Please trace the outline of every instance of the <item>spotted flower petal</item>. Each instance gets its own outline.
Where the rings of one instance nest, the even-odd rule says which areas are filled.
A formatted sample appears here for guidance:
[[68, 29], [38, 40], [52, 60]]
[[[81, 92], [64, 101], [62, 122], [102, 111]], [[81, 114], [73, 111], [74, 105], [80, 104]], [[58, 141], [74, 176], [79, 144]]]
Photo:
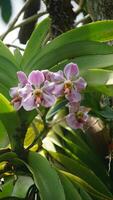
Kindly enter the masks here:
[[55, 72], [57, 73], [52, 73], [51, 76], [51, 81], [56, 83], [60, 83], [64, 81], [65, 79], [64, 78], [63, 71], [59, 70], [61, 71]]
[[52, 94], [55, 88], [55, 83], [51, 82], [50, 82], [46, 80], [44, 83], [43, 90], [44, 93], [47, 93]]
[[40, 86], [44, 81], [45, 80], [44, 76], [42, 72], [37, 70], [35, 70], [31, 72], [28, 77], [28, 81], [33, 85], [36, 87], [36, 86], [39, 87], [40, 87]]
[[25, 86], [26, 87], [20, 88], [18, 89], [18, 93], [20, 97], [25, 98], [31, 93], [32, 93], [33, 89], [31, 85], [27, 83]]
[[77, 91], [79, 91], [80, 92], [86, 88], [87, 84], [85, 80], [81, 77], [79, 77], [74, 83], [75, 87], [76, 85]]
[[23, 107], [26, 111], [30, 111], [36, 108], [37, 107], [35, 103], [35, 99], [33, 95], [29, 95], [26, 99], [23, 100]]
[[66, 95], [66, 99], [67, 98], [69, 102], [73, 103], [76, 102], [77, 103], [81, 101], [81, 94], [73, 89], [72, 89], [70, 93], [71, 94]]
[[13, 105], [16, 111], [17, 110], [18, 111], [22, 106], [22, 102], [20, 101], [16, 102], [13, 104]]
[[21, 85], [21, 86], [25, 86], [27, 83], [28, 82], [27, 77], [25, 73], [21, 71], [18, 71], [17, 74], [18, 79]]
[[77, 121], [75, 116], [74, 113], [69, 113], [71, 114], [67, 115], [66, 120], [67, 124], [73, 129], [83, 129], [83, 123], [81, 123]]
[[46, 107], [50, 107], [53, 106], [54, 102], [55, 104], [56, 99], [54, 95], [50, 95], [45, 93], [43, 95], [42, 105]]
[[12, 98], [16, 96], [17, 94], [18, 96], [18, 91], [19, 87], [12, 87], [11, 89], [10, 87], [9, 93]]
[[69, 113], [66, 117], [67, 124], [72, 128], [75, 129], [79, 129], [77, 128], [83, 129], [83, 125], [85, 124], [88, 119], [88, 116], [89, 108], [87, 108], [83, 106], [80, 106], [79, 108], [79, 104], [77, 108], [77, 104], [70, 104], [69, 107]]
[[51, 77], [53, 73], [54, 72], [50, 72], [49, 70], [42, 70], [41, 72], [43, 73], [45, 80], [50, 81], [51, 81]]
[[79, 70], [77, 64], [71, 63], [70, 63], [66, 65], [64, 69], [64, 74], [67, 80], [72, 80], [76, 78], [79, 74]]
[[62, 84], [55, 85], [54, 92], [53, 92], [56, 97], [59, 97], [64, 95], [64, 83], [60, 83]]

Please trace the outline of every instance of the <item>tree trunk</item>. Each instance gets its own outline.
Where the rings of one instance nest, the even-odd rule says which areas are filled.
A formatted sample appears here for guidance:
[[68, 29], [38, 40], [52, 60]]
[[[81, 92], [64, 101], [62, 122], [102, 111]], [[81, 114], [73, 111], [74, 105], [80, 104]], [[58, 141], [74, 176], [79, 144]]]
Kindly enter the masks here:
[[62, 33], [67, 31], [74, 27], [74, 22], [76, 15], [75, 17], [75, 13], [74, 13], [72, 8], [73, 8], [71, 4], [71, 0], [46, 0], [46, 2], [47, 10], [50, 15], [50, 17], [52, 21], [52, 25], [51, 29], [52, 35], [53, 38], [61, 34]]
[[91, 16], [91, 17], [93, 21], [102, 20], [108, 20], [113, 19], [113, 0], [86, 0], [87, 4], [88, 11]]

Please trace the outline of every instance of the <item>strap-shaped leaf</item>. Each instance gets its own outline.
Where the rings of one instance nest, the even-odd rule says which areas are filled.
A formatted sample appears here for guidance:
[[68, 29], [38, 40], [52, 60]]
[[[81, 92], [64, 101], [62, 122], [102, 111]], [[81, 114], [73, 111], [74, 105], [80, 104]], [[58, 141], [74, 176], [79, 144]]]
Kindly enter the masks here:
[[7, 96], [8, 98], [9, 96], [9, 91], [10, 87], [15, 86], [13, 85], [17, 82], [16, 73], [16, 72], [18, 69], [16, 61], [14, 57], [9, 50], [2, 42], [1, 40], [0, 42], [0, 92]]
[[[14, 109], [13, 107], [7, 99], [1, 94], [0, 95], [0, 120], [3, 124], [4, 126], [7, 131], [9, 137], [10, 143], [11, 141], [11, 145], [14, 151], [15, 147], [16, 149], [16, 142], [18, 142], [14, 136], [19, 129], [20, 127], [20, 120], [18, 114]], [[19, 132], [18, 133], [19, 135]]]
[[82, 199], [77, 190], [69, 180], [68, 178], [61, 174], [58, 175], [60, 175], [60, 179], [64, 189], [66, 197], [66, 200], [73, 200], [71, 199], [75, 200], [73, 199], [81, 200], [82, 200]]
[[53, 71], [57, 71], [64, 68], [64, 66], [68, 63], [73, 62], [78, 64], [80, 71], [81, 76], [86, 70], [91, 69], [104, 68], [108, 69], [107, 68], [112, 70], [113, 68], [113, 54], [107, 54], [105, 55], [89, 55], [77, 57], [73, 59], [68, 59], [60, 63], [59, 63], [50, 69]]
[[5, 1], [1, 1], [0, 4], [2, 17], [5, 23], [8, 23], [12, 14], [12, 4], [10, 0], [6, 1], [8, 0], [3, 0]]
[[71, 173], [72, 173], [77, 176], [81, 178], [94, 188], [99, 192], [103, 193], [105, 195], [109, 195], [107, 196], [112, 197], [112, 195], [108, 189], [104, 184], [93, 172], [93, 171], [86, 167], [82, 165], [78, 162], [73, 159], [70, 158], [62, 154], [54, 152], [49, 152], [52, 157], [62, 164], [65, 168], [67, 170]]
[[75, 41], [71, 42], [67, 39], [64, 44], [60, 43], [59, 45], [60, 41], [56, 41], [59, 43], [55, 46], [54, 45], [54, 40], [43, 48], [40, 51], [29, 63], [27, 67], [27, 69], [23, 66], [25, 71], [26, 70], [29, 72], [33, 69], [49, 69], [60, 62], [65, 61], [63, 60], [71, 59], [83, 56], [92, 55], [98, 55], [103, 54], [101, 55], [113, 54], [113, 47], [106, 44], [98, 43], [100, 42], [86, 41]]
[[16, 182], [15, 183], [11, 196], [21, 198], [25, 198], [27, 192], [30, 186], [34, 184], [34, 183], [31, 177], [25, 176], [18, 176], [18, 178]]
[[9, 140], [7, 132], [2, 122], [0, 120], [0, 148], [4, 148], [8, 146], [9, 142]]
[[[86, 191], [95, 199], [100, 200], [112, 200], [113, 196], [111, 194], [111, 198], [109, 195], [105, 195], [103, 190], [103, 192], [100, 192], [94, 188], [89, 184], [81, 178], [79, 178], [79, 177], [72, 174], [64, 171], [59, 171], [68, 177], [73, 183], [76, 187], [81, 188], [82, 186], [85, 190]], [[88, 198], [83, 198], [83, 200], [90, 200], [89, 195], [86, 196], [86, 193], [83, 194]], [[81, 193], [81, 190], [80, 191]]]
[[[59, 171], [60, 175], [60, 178], [63, 183], [62, 183], [66, 190], [67, 190], [66, 195], [67, 193], [67, 197], [69, 193], [69, 200], [71, 200], [72, 195], [71, 196], [71, 192], [73, 194], [75, 195], [73, 198], [73, 200], [76, 195], [76, 194], [74, 194], [73, 188], [74, 186], [74, 191], [76, 188], [76, 190], [79, 194], [80, 198], [83, 200], [92, 200], [92, 199], [89, 195], [83, 188], [82, 186], [77, 184], [78, 183], [73, 182], [73, 180], [68, 176], [71, 174], [67, 173], [65, 175], [65, 172], [63, 171]], [[77, 200], [79, 199], [77, 196]], [[67, 188], [70, 187], [70, 189]], [[71, 180], [72, 182], [69, 181]]]
[[[70, 140], [72, 139], [67, 139], [66, 137], [59, 133], [59, 134], [57, 133], [63, 141], [63, 146], [60, 145], [60, 147], [68, 152], [71, 157], [71, 153], [73, 159], [76, 158], [75, 160], [79, 160], [80, 158], [80, 160], [83, 164], [84, 165], [88, 166], [88, 168], [89, 168], [104, 182], [105, 182], [106, 185], [109, 184], [110, 180], [107, 174], [105, 167], [104, 167], [102, 162], [99, 159], [92, 151], [91, 149], [84, 149], [83, 146], [75, 144], [77, 143], [75, 141], [75, 143]], [[53, 143], [55, 143], [55, 139], [54, 138]], [[57, 146], [57, 141], [56, 144]], [[98, 169], [97, 167], [98, 164]], [[51, 141], [51, 138], [50, 139]]]
[[21, 65], [23, 68], [27, 68], [28, 67], [30, 62], [32, 62], [32, 59], [38, 55], [40, 51], [40, 49], [43, 45], [43, 42], [45, 39], [50, 27], [50, 20], [51, 19], [47, 18], [46, 19], [42, 21], [39, 25], [38, 24], [35, 30], [34, 30], [32, 34], [25, 50]]
[[[97, 22], [89, 24], [79, 28], [77, 28], [65, 33], [58, 37], [48, 44], [46, 46], [44, 49], [39, 49], [41, 50], [36, 52], [38, 53], [32, 57], [32, 60], [29, 60], [26, 66], [26, 62], [24, 66], [23, 64], [24, 69], [27, 65], [28, 69], [29, 67], [28, 72], [31, 72], [29, 71], [36, 68], [38, 69], [45, 68], [49, 68], [61, 61], [65, 59], [69, 59], [75, 57], [77, 52], [79, 53], [79, 45], [75, 44], [78, 41], [83, 43], [83, 41], [100, 41], [98, 42], [108, 41], [112, 39], [113, 39], [113, 33], [112, 35], [113, 29], [112, 24], [113, 26], [113, 21], [105, 21], [103, 22]], [[85, 55], [88, 55], [87, 51], [88, 47], [87, 43], [85, 47], [80, 46], [81, 49], [84, 48], [84, 51]], [[73, 44], [75, 46], [77, 46], [77, 48], [72, 48]], [[68, 52], [66, 55], [66, 48]], [[101, 52], [102, 55], [106, 53], [103, 52], [103, 53]], [[99, 54], [97, 49], [97, 55]], [[49, 53], [49, 51], [51, 55], [52, 54], [50, 57]], [[50, 60], [50, 59], [52, 59], [51, 63]], [[39, 28], [35, 29], [38, 30], [38, 29]], [[48, 59], [45, 58], [47, 57]], [[64, 52], [63, 50], [64, 48]], [[54, 54], [53, 52], [54, 50]], [[86, 50], [86, 54], [85, 52]], [[75, 51], [75, 55], [74, 53]]]
[[84, 77], [87, 82], [89, 86], [96, 86], [96, 87], [104, 85], [113, 85], [113, 71], [100, 69], [91, 69], [86, 73], [84, 73]]
[[43, 200], [61, 200], [65, 200], [65, 197], [63, 188], [59, 178], [55, 170], [52, 168], [47, 160], [39, 154], [34, 152], [30, 152], [28, 156], [28, 160], [29, 168], [31, 172], [33, 175], [34, 180], [36, 185], [39, 189], [41, 198]]

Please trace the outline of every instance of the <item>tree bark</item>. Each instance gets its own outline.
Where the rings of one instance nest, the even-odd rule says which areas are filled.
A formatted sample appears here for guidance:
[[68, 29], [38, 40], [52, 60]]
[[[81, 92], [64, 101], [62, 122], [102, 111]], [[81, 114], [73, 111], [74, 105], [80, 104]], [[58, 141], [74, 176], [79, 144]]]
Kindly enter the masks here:
[[88, 11], [91, 16], [91, 17], [93, 21], [104, 20], [109, 20], [113, 19], [113, 0], [86, 0]]
[[62, 33], [67, 31], [74, 27], [75, 14], [72, 8], [73, 8], [71, 4], [71, 0], [46, 0], [46, 2], [47, 10], [50, 15], [51, 21], [52, 19], [52, 24], [51, 28], [52, 36], [53, 38], [61, 34]]

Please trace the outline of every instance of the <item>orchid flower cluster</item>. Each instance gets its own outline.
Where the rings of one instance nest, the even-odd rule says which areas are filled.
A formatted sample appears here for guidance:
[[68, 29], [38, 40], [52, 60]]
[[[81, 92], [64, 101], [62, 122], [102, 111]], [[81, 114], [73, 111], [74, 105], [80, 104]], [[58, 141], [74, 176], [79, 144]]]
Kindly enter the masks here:
[[48, 71], [50, 70], [41, 70], [43, 71], [36, 70], [32, 71], [27, 77], [25, 73], [21, 71], [17, 72], [19, 83], [17, 87], [14, 87], [10, 89], [10, 96], [12, 97], [12, 101], [11, 102], [14, 106], [16, 110], [18, 110], [22, 107], [27, 111], [31, 111], [31, 110], [39, 108], [41, 106], [48, 108], [54, 105], [57, 99], [62, 96], [67, 99], [67, 105], [69, 110], [69, 114], [66, 117], [66, 121], [69, 126], [74, 129], [83, 128], [84, 123], [87, 121], [88, 117], [88, 109], [83, 106], [80, 105], [82, 98], [82, 91], [86, 88], [87, 84], [85, 80], [81, 77], [79, 75], [79, 70], [77, 64], [71, 63], [70, 63], [65, 66], [63, 71], [53, 72]]

